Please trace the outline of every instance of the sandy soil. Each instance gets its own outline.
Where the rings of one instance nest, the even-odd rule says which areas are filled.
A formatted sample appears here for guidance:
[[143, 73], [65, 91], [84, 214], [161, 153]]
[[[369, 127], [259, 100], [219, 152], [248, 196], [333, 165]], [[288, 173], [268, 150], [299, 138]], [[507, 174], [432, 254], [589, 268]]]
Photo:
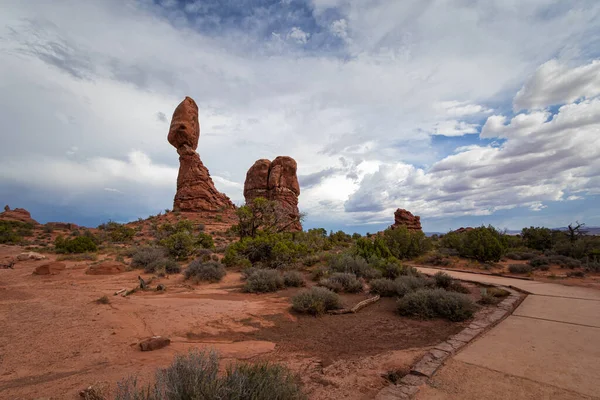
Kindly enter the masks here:
[[[152, 285], [165, 284], [168, 290], [164, 293], [153, 291], [139, 292], [127, 297], [113, 296], [117, 290], [135, 288], [140, 270], [108, 276], [85, 275], [91, 261], [65, 261], [67, 268], [58, 275], [41, 276], [31, 275], [34, 268], [45, 261], [25, 261], [16, 263], [14, 269], [0, 269], [0, 399], [76, 399], [78, 391], [98, 381], [110, 387], [125, 376], [136, 375], [148, 380], [157, 367], [169, 365], [175, 354], [194, 348], [213, 348], [220, 352], [225, 364], [237, 360], [266, 360], [283, 363], [298, 372], [311, 399], [370, 399], [388, 382], [382, 377], [386, 372], [405, 369], [430, 346], [459, 331], [463, 326], [442, 321], [417, 321], [399, 317], [393, 313], [393, 302], [385, 300], [354, 315], [327, 316], [318, 318], [290, 314], [289, 298], [300, 289], [289, 289], [275, 294], [255, 295], [240, 293], [240, 274], [230, 271], [220, 284], [191, 285], [178, 275], [153, 280]], [[172, 341], [171, 346], [152, 352], [141, 352], [136, 345], [140, 340], [153, 335], [168, 336]], [[21, 247], [0, 245], [0, 257], [12, 257], [23, 251]], [[95, 301], [103, 295], [109, 296], [110, 304], [99, 304]], [[349, 304], [361, 300], [359, 294], [344, 298]], [[51, 260], [57, 256], [46, 254]]]

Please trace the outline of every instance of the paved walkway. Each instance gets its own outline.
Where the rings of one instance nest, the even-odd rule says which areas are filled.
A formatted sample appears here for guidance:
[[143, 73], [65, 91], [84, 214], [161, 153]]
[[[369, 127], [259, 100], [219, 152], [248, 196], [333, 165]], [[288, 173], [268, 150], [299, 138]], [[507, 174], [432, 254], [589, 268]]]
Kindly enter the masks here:
[[[600, 291], [588, 288], [570, 287], [556, 284], [450, 271], [444, 271], [456, 278], [484, 283], [490, 283], [513, 287], [531, 293], [512, 315], [456, 355], [439, 370], [429, 386], [419, 392], [416, 399], [487, 399], [600, 399]], [[418, 268], [421, 272], [433, 274], [439, 270], [426, 268]]]

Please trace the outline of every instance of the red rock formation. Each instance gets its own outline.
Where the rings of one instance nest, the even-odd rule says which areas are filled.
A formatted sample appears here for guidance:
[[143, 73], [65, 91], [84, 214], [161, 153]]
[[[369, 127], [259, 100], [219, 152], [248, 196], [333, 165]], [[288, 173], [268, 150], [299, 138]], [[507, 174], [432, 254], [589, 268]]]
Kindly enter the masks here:
[[174, 200], [173, 211], [185, 211], [194, 212], [223, 210], [228, 208], [233, 209], [234, 205], [226, 195], [218, 191], [215, 187], [208, 170], [203, 164], [196, 150], [198, 143], [200, 132], [198, 117], [198, 107], [192, 98], [186, 97], [175, 110], [172, 119], [168, 136], [169, 143], [175, 147], [180, 157], [180, 165], [177, 182], [177, 190]]
[[126, 271], [126, 266], [122, 263], [114, 261], [106, 261], [101, 263], [90, 266], [86, 271], [86, 274], [91, 275], [115, 275]]
[[152, 336], [154, 337], [147, 338], [141, 341], [139, 345], [141, 351], [152, 351], [160, 349], [165, 347], [171, 343], [170, 339], [165, 337], [159, 336]]
[[419, 216], [415, 216], [410, 212], [404, 209], [397, 209], [394, 214], [395, 222], [391, 227], [395, 228], [399, 226], [406, 226], [409, 231], [421, 231], [422, 229]]
[[52, 275], [59, 274], [61, 270], [62, 272], [66, 267], [65, 263], [59, 262], [50, 262], [39, 266], [35, 268], [34, 272], [32, 273], [35, 275]]
[[291, 230], [303, 230], [299, 220], [298, 197], [300, 194], [300, 189], [297, 177], [297, 163], [293, 158], [285, 156], [280, 156], [271, 161], [264, 159], [257, 160], [252, 167], [248, 170], [244, 186], [244, 196], [247, 203], [259, 197], [279, 202], [285, 211], [286, 210], [291, 219], [297, 221], [292, 225]]
[[31, 218], [30, 213], [26, 210], [22, 208], [17, 208], [12, 210], [7, 206], [4, 207], [5, 211], [0, 214], [0, 220], [15, 221], [30, 223], [38, 225], [38, 222]]

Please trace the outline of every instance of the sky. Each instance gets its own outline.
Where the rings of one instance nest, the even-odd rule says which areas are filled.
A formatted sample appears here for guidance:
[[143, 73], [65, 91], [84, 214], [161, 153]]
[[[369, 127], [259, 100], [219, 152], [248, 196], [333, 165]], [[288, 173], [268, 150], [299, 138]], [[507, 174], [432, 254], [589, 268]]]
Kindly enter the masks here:
[[173, 110], [186, 95], [198, 103], [201, 131], [198, 151], [217, 187], [239, 205], [243, 204], [243, 184], [247, 170], [257, 159], [288, 155], [297, 160], [300, 188], [299, 207], [306, 215], [305, 228], [319, 227], [350, 232], [376, 232], [393, 223], [393, 210], [402, 207], [420, 216], [425, 232], [445, 232], [463, 226], [493, 225], [504, 230], [532, 226], [560, 227], [576, 221], [600, 226], [600, 2], [594, 0], [137, 0], [0, 0], [0, 203], [28, 209], [39, 222], [67, 221], [93, 227], [110, 219], [124, 223], [172, 208], [179, 156], [166, 139]]

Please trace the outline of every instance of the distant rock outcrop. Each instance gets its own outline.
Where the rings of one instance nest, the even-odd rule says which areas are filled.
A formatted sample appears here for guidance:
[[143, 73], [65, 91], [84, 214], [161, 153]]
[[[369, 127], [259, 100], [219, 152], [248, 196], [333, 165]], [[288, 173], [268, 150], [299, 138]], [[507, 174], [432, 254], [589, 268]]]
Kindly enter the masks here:
[[198, 118], [198, 107], [193, 99], [186, 97], [175, 110], [172, 119], [168, 136], [169, 143], [175, 147], [180, 157], [180, 166], [177, 181], [177, 190], [174, 200], [173, 211], [199, 212], [204, 211], [217, 211], [229, 208], [233, 210], [234, 206], [227, 196], [216, 189], [207, 168], [203, 164], [197, 151], [200, 129]]
[[409, 231], [422, 231], [421, 223], [419, 216], [415, 216], [410, 212], [404, 209], [397, 209], [394, 214], [395, 222], [391, 227], [392, 229], [401, 226], [406, 226]]
[[474, 229], [475, 228], [469, 227], [462, 227], [454, 231], [451, 232], [455, 233], [462, 233], [470, 231]]
[[277, 201], [288, 214], [295, 222], [291, 225], [290, 230], [301, 230], [302, 228], [299, 218], [298, 197], [300, 194], [300, 189], [297, 176], [297, 163], [293, 158], [285, 156], [280, 156], [271, 161], [264, 159], [257, 160], [252, 167], [248, 170], [244, 186], [244, 196], [247, 203], [259, 197], [265, 198], [269, 200]]
[[15, 208], [12, 211], [8, 205], [4, 207], [5, 212], [0, 213], [0, 220], [15, 221], [30, 223], [38, 225], [38, 222], [31, 218], [30, 213], [26, 210], [22, 208]]

